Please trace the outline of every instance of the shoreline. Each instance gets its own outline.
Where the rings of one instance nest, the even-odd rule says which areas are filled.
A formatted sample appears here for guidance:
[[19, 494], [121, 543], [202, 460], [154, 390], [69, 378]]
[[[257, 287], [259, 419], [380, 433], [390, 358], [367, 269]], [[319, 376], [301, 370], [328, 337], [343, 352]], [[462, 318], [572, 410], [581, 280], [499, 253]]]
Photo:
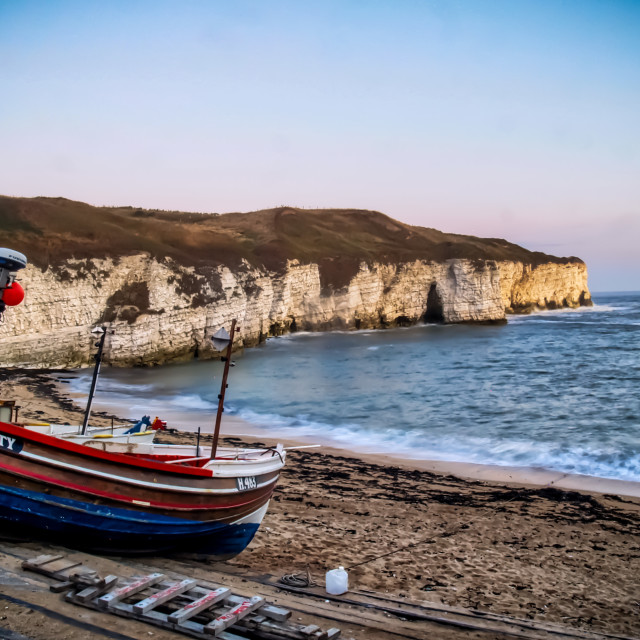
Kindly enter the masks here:
[[[280, 442], [287, 447], [307, 447], [311, 445], [320, 445], [316, 450], [330, 455], [344, 457], [357, 457], [367, 462], [387, 466], [399, 466], [405, 469], [424, 471], [444, 476], [451, 475], [462, 479], [525, 487], [550, 487], [587, 493], [610, 494], [640, 499], [640, 482], [569, 473], [543, 468], [507, 466], [466, 462], [410, 458], [399, 453], [369, 451], [362, 449], [343, 447], [334, 441], [308, 436], [293, 437], [247, 421], [237, 416], [222, 414], [221, 436], [254, 438], [272, 444]], [[17, 370], [5, 371], [0, 379], [0, 399], [14, 397], [27, 413], [21, 415], [37, 420], [46, 416], [48, 420], [59, 422], [81, 421], [85, 411], [75, 402], [77, 396], [65, 388], [65, 384], [56, 377], [57, 373], [45, 370]], [[99, 426], [109, 426], [112, 421], [129, 421], [118, 416], [122, 409], [107, 402], [96, 400], [93, 407], [100, 406], [101, 410], [92, 410], [92, 424]], [[180, 419], [181, 427], [178, 431], [182, 433], [196, 433], [197, 427], [193, 415], [184, 413]], [[211, 422], [211, 431], [203, 430], [205, 436], [214, 430]]]
[[452, 475], [461, 479], [476, 480], [506, 485], [533, 487], [552, 487], [589, 493], [608, 494], [640, 498], [640, 483], [636, 482], [574, 474], [539, 468], [505, 466], [453, 461], [444, 461], [404, 457], [400, 454], [362, 451], [339, 446], [335, 443], [310, 437], [284, 438], [270, 435], [255, 425], [235, 416], [223, 416], [220, 436], [252, 437], [272, 444], [277, 441], [283, 443], [285, 447], [295, 448], [318, 444], [317, 451], [331, 455], [357, 457], [367, 462], [387, 466], [400, 466], [406, 469], [425, 471], [440, 475]]

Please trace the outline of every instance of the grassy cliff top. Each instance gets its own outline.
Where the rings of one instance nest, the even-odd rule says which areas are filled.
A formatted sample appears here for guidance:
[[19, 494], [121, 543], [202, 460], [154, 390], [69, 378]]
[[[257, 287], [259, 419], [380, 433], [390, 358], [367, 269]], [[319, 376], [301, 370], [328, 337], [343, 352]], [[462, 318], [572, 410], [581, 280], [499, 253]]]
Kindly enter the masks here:
[[559, 258], [528, 250], [504, 240], [443, 233], [434, 229], [406, 225], [379, 212], [349, 209], [306, 210], [288, 207], [245, 213], [214, 214], [148, 210], [129, 207], [97, 207], [63, 198], [19, 198], [0, 196], [0, 244], [25, 253], [30, 262], [41, 268], [55, 267], [70, 258], [115, 258], [145, 251], [158, 259], [171, 258], [181, 264], [198, 268], [223, 264], [234, 267], [243, 259], [253, 265], [278, 270], [290, 259], [319, 263], [326, 279], [334, 283], [350, 277], [360, 261], [391, 263], [418, 259], [440, 261], [452, 258], [514, 260], [536, 265], [545, 262], [579, 262], [578, 258]]

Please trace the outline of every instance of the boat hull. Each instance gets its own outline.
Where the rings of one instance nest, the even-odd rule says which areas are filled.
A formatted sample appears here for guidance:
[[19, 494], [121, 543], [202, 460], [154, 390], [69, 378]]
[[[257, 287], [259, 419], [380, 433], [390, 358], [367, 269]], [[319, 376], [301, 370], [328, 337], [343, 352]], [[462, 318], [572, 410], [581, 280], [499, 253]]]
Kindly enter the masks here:
[[12, 488], [0, 485], [0, 521], [6, 524], [1, 528], [23, 535], [46, 535], [48, 541], [57, 541], [69, 546], [97, 552], [124, 555], [141, 555], [186, 550], [201, 554], [231, 557], [240, 553], [250, 543], [258, 529], [269, 502], [248, 517], [230, 524], [212, 521], [204, 522], [150, 514], [145, 514], [125, 509], [100, 507], [86, 502], [53, 496], [38, 492]]
[[46, 435], [27, 433], [12, 425], [0, 423], [0, 520], [2, 528], [61, 541], [70, 546], [117, 554], [137, 554], [182, 551], [226, 557], [240, 553], [252, 540], [264, 515], [284, 460], [278, 456], [267, 457], [254, 464], [250, 461], [226, 465], [221, 476], [208, 469], [188, 468], [96, 451]]

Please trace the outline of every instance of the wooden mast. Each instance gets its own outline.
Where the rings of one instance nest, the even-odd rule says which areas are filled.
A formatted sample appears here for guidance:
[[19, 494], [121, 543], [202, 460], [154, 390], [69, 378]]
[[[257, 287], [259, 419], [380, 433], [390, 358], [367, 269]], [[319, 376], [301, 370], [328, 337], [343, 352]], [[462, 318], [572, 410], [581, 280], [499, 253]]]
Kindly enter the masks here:
[[94, 356], [96, 364], [95, 365], [89, 394], [85, 414], [81, 431], [81, 436], [86, 434], [93, 399], [100, 369], [103, 350], [107, 332], [106, 327], [100, 327], [102, 334], [99, 342], [94, 345], [98, 347], [98, 353]]
[[234, 318], [231, 324], [230, 334], [225, 356], [223, 359], [225, 363], [224, 368], [221, 386], [221, 390], [218, 396], [219, 401], [216, 419], [210, 458], [215, 459], [218, 443], [221, 420], [224, 409], [223, 407], [228, 375], [229, 370], [233, 343], [237, 320]]

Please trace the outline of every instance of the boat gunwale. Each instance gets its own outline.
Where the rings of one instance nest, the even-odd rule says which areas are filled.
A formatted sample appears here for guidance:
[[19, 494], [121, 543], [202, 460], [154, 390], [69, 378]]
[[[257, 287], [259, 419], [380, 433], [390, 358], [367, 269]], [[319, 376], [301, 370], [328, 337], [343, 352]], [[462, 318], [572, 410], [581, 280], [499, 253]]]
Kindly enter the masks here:
[[[61, 440], [58, 437], [31, 431], [23, 427], [0, 421], [0, 431], [24, 440], [31, 441], [55, 449], [116, 464], [125, 465], [130, 467], [156, 470], [175, 475], [181, 475], [205, 477], [213, 477], [213, 470], [209, 468], [180, 466], [176, 464], [167, 464], [163, 462], [158, 462], [121, 453], [114, 453], [67, 441]], [[8, 449], [0, 448], [0, 453], [17, 455]]]

